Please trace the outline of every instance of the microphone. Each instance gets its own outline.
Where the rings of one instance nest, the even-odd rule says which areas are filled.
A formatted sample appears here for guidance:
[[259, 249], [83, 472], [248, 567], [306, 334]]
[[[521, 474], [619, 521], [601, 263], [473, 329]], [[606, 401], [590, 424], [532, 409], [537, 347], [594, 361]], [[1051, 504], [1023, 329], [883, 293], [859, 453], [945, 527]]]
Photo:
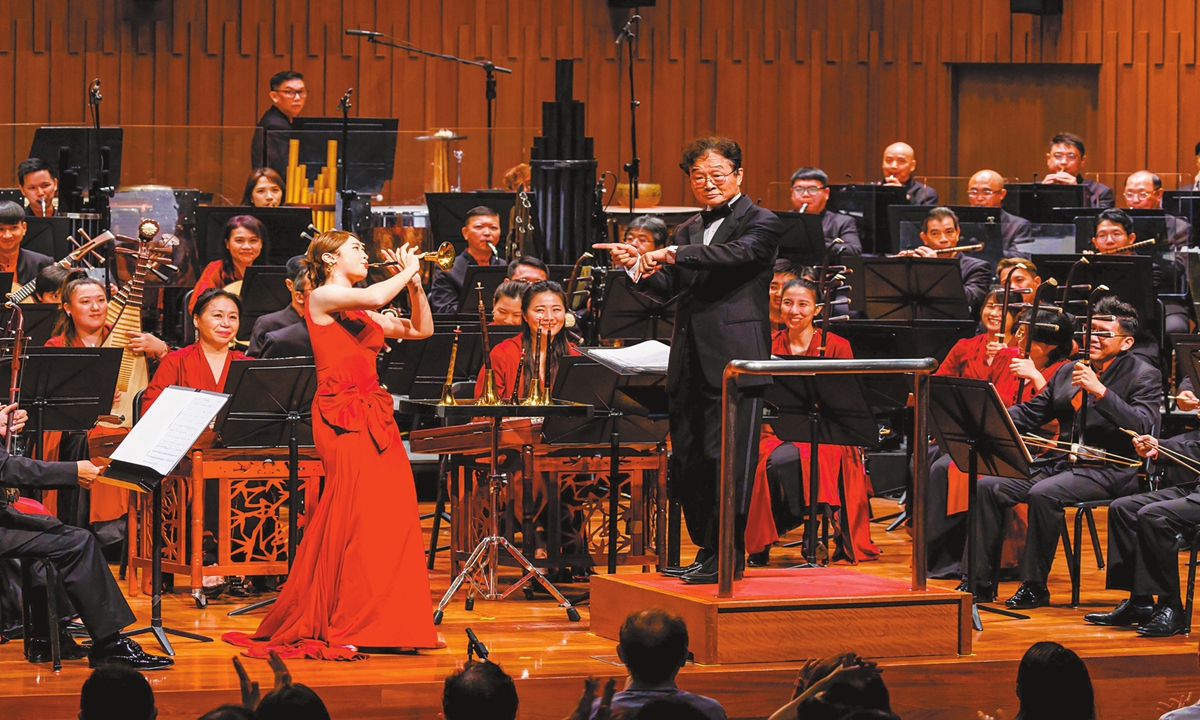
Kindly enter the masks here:
[[473, 651], [481, 661], [487, 661], [489, 656], [489, 652], [486, 646], [481, 642], [470, 628], [465, 628], [468, 639], [468, 655]]
[[98, 105], [102, 99], [100, 92], [100, 86], [101, 82], [99, 78], [96, 78], [91, 85], [89, 91], [89, 104]]
[[380, 37], [384, 36], [384, 33], [357, 29], [346, 29], [344, 34], [353, 36], [374, 37]]
[[622, 39], [627, 38], [631, 40], [636, 37], [634, 29], [641, 18], [639, 14], [634, 14], [625, 25], [615, 42], [616, 45], [620, 45]]
[[350, 102], [350, 97], [354, 89], [351, 86], [344, 94], [339, 102], [338, 106], [337, 106], [339, 110], [347, 110], [351, 107]]

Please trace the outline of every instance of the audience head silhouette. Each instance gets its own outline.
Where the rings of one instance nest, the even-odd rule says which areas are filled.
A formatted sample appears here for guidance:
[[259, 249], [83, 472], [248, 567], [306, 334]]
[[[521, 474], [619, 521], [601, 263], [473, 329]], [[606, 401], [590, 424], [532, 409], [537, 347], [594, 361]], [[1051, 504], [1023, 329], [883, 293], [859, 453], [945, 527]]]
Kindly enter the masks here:
[[653, 685], [673, 679], [686, 662], [688, 651], [688, 633], [686, 625], [680, 617], [661, 609], [648, 609], [628, 615], [620, 629], [619, 636], [618, 655], [635, 681]]
[[96, 669], [84, 683], [81, 690], [79, 720], [153, 720], [158, 716], [150, 683], [137, 670], [117, 665], [107, 665]]
[[515, 720], [519, 702], [514, 682], [498, 665], [489, 661], [468, 660], [462, 669], [446, 678], [442, 698], [443, 720]]
[[651, 700], [643, 705], [634, 712], [629, 720], [709, 720], [711, 719], [693, 704], [684, 699], [673, 697], [662, 697]]
[[272, 691], [262, 698], [256, 710], [257, 720], [330, 720], [330, 716], [322, 700], [313, 690], [302, 684], [289, 684]]
[[1045, 641], [1032, 645], [1023, 656], [1017, 671], [1017, 695], [1020, 702], [1019, 720], [1093, 720], [1095, 716], [1094, 693], [1086, 665], [1074, 652], [1057, 643]]

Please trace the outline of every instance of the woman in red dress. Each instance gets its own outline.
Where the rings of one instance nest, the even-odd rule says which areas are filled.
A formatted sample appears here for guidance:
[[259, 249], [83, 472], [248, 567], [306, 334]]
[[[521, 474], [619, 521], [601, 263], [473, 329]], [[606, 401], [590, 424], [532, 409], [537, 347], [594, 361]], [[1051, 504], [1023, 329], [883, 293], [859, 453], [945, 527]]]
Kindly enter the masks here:
[[[1003, 313], [1003, 290], [995, 287], [988, 294], [980, 311], [981, 319], [985, 331], [970, 338], [959, 340], [951, 349], [936, 371], [936, 375], [950, 376], [986, 380], [991, 379], [993, 360], [1001, 349], [1011, 344], [1015, 312], [1010, 309], [1008, 318], [1004, 322], [1005, 331], [1004, 342], [1000, 340], [1001, 317]], [[1009, 302], [1020, 302], [1020, 296], [1013, 295]]]
[[249, 215], [241, 215], [230, 218], [226, 225], [219, 258], [205, 266], [193, 290], [188, 311], [193, 311], [197, 299], [204, 290], [212, 287], [223, 288], [235, 282], [243, 279], [247, 268], [254, 263], [264, 264], [269, 256], [266, 229], [258, 219]]
[[[362, 658], [365, 651], [390, 652], [438, 647], [439, 640], [433, 624], [430, 590], [412, 472], [393, 415], [392, 397], [380, 386], [374, 363], [386, 337], [408, 339], [427, 338], [433, 330], [432, 315], [418, 276], [420, 259], [409, 247], [383, 253], [400, 270], [390, 278], [361, 289], [353, 286], [367, 277], [368, 255], [362, 242], [349, 232], [335, 230], [319, 234], [309, 246], [306, 258], [313, 290], [307, 301], [306, 317], [317, 369], [317, 389], [312, 412], [313, 438], [326, 474], [325, 490], [310, 517], [285, 587], [253, 636], [228, 632], [226, 641], [249, 648], [251, 656], [263, 656], [273, 648], [283, 656], [341, 660]], [[377, 312], [407, 286], [412, 319], [385, 316]]]
[[[490, 353], [495, 389], [498, 396], [507, 400], [516, 392], [518, 398], [525, 397], [535, 364], [526, 356], [533, 345], [533, 332], [548, 334], [546, 365], [542, 374], [547, 388], [552, 388], [559, 358], [568, 355], [579, 355], [576, 347], [564, 332], [566, 312], [564, 291], [558, 283], [551, 281], [539, 281], [527, 285], [522, 294], [521, 301], [522, 332], [496, 345]], [[485, 372], [479, 372], [474, 396], [478, 397], [484, 392]]]
[[[818, 490], [819, 502], [841, 509], [837, 524], [838, 555], [853, 563], [877, 558], [880, 552], [869, 536], [869, 507], [870, 485], [864, 470], [860, 449], [849, 446], [819, 445], [818, 452], [820, 476]], [[853, 359], [853, 353], [847, 340], [813, 327], [813, 319], [818, 309], [815, 284], [805, 279], [791, 279], [783, 288], [779, 313], [785, 326], [772, 336], [773, 355], [817, 357], [821, 346], [825, 344], [825, 357], [832, 359]], [[768, 564], [770, 547], [780, 537], [775, 523], [767, 469], [772, 453], [788, 444], [778, 438], [768, 425], [764, 425], [745, 534], [745, 542], [751, 566], [762, 566]], [[800, 500], [807, 507], [809, 494], [810, 451], [808, 443], [792, 443], [798, 453], [804, 496]]]

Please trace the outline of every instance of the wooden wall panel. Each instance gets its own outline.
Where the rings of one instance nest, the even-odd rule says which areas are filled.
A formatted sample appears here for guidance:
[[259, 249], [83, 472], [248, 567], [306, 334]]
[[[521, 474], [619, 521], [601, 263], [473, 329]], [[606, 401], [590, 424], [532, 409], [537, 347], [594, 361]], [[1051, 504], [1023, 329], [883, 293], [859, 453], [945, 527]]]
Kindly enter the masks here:
[[[599, 0], [187, 0], [153, 3], [132, 0], [0, 0], [0, 123], [18, 123], [0, 130], [0, 186], [15, 183], [14, 164], [24, 157], [33, 125], [87, 123], [86, 88], [93, 77], [103, 78], [103, 119], [128, 127], [124, 182], [196, 186], [235, 198], [244, 182], [250, 127], [267, 107], [266, 79], [287, 66], [304, 72], [311, 90], [306, 114], [332, 115], [345, 88], [355, 87], [353, 114], [398, 116], [403, 133], [397, 152], [397, 179], [385, 189], [386, 202], [418, 201], [424, 178], [425, 146], [412, 137], [445, 126], [466, 134], [464, 185], [478, 188], [485, 180], [483, 71], [345, 37], [345, 27], [377, 29], [424, 48], [494, 62], [515, 71], [498, 79], [496, 174], [524, 159], [541, 123], [541, 103], [552, 98], [555, 59], [577, 59], [575, 96], [585, 101], [601, 169], [618, 172], [629, 154], [627, 56], [613, 41], [628, 15]], [[1194, 173], [1193, 146], [1200, 137], [1200, 119], [1182, 100], [1200, 90], [1197, 62], [1198, 0], [1072, 0], [1061, 18], [1012, 15], [1007, 0], [663, 0], [644, 10], [636, 61], [639, 145], [643, 178], [663, 184], [665, 203], [687, 201], [684, 179], [676, 166], [679, 147], [690, 136], [713, 131], [732, 135], [745, 146], [749, 195], [767, 198], [770, 182], [783, 181], [799, 165], [820, 165], [834, 178], [875, 179], [883, 146], [901, 138], [916, 147], [920, 174], [945, 177], [954, 168], [952, 68], [957, 64], [1034, 63], [1049, 76], [1064, 62], [1098, 67], [1099, 103], [1088, 139], [1090, 171], [1121, 175], [1147, 166], [1161, 173]], [[1014, 173], [1026, 177], [1043, 168], [1029, 166]]]

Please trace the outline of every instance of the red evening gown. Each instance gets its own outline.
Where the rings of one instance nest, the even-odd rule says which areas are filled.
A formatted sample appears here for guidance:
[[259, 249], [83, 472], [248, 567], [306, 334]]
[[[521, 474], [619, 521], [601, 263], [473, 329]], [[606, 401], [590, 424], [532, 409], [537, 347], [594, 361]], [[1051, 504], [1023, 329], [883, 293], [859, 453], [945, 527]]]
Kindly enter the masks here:
[[254, 635], [226, 633], [224, 640], [248, 648], [247, 655], [262, 657], [275, 648], [282, 656], [340, 660], [364, 658], [357, 648], [432, 649], [440, 644], [432, 620], [432, 607], [413, 476], [393, 415], [392, 397], [380, 387], [374, 364], [384, 340], [383, 329], [364, 312], [348, 312], [324, 327], [306, 317], [316, 360], [318, 385], [313, 405], [313, 437], [326, 473], [324, 492], [309, 519], [286, 585]]

